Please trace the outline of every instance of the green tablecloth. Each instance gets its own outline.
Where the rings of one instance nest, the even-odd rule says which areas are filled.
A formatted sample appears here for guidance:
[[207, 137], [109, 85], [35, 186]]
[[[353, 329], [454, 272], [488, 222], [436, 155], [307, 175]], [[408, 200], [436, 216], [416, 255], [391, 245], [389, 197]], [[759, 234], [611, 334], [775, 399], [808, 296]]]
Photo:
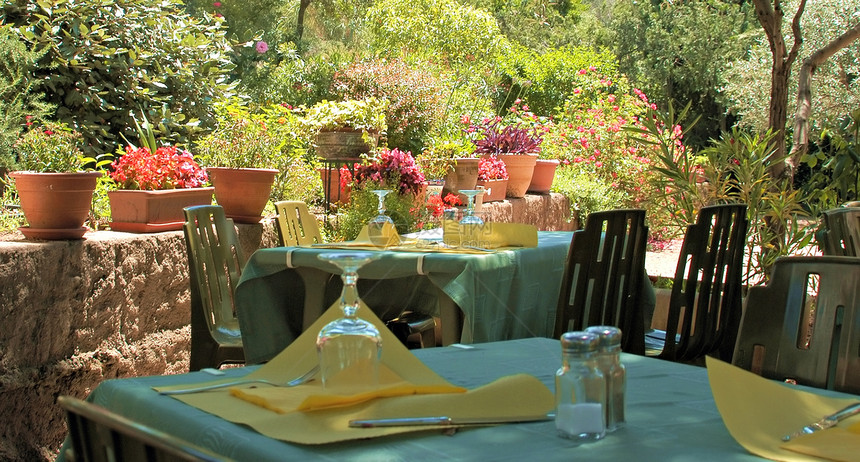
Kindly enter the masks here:
[[[362, 300], [383, 319], [390, 318], [405, 309], [439, 315], [439, 298], [448, 297], [464, 314], [463, 342], [485, 342], [530, 337], [552, 336], [561, 281], [572, 233], [541, 231], [538, 247], [481, 254], [432, 253], [381, 251], [381, 257], [361, 268], [359, 283]], [[281, 351], [300, 334], [307, 321], [303, 312], [306, 293], [302, 277], [295, 268], [288, 268], [287, 259], [291, 265], [313, 274], [315, 284], [326, 284], [325, 296], [319, 307], [320, 312], [335, 301], [341, 287], [339, 277], [329, 278], [325, 273], [339, 273], [335, 267], [318, 259], [317, 255], [338, 250], [320, 248], [285, 247], [259, 250], [249, 259], [236, 290], [235, 299], [247, 361], [251, 363], [266, 361]], [[450, 328], [443, 319], [443, 329]]]
[[[244, 426], [231, 423], [169, 397], [157, 394], [151, 387], [211, 381], [213, 377], [205, 372], [103, 381], [90, 395], [89, 400], [136, 421], [159, 429], [240, 461], [329, 460], [404, 460], [519, 461], [526, 459], [545, 461], [587, 460], [592, 461], [744, 461], [763, 460], [746, 452], [728, 433], [716, 408], [709, 386], [706, 369], [657, 359], [624, 354], [622, 358], [628, 373], [627, 425], [598, 442], [580, 446], [558, 437], [553, 421], [463, 429], [449, 437], [437, 430], [319, 446], [293, 445], [263, 436]], [[554, 374], [560, 363], [560, 346], [558, 340], [533, 338], [473, 345], [473, 349], [450, 347], [412, 350], [418, 358], [453, 384], [473, 388], [510, 374], [523, 373], [532, 374], [554, 390]], [[253, 367], [225, 369], [227, 376], [243, 376]]]

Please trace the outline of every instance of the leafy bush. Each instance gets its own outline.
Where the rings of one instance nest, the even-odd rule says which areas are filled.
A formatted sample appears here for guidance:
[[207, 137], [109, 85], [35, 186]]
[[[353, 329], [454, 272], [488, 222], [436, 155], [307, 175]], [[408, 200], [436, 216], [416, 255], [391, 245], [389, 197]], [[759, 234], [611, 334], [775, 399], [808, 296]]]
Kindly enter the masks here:
[[418, 152], [425, 146], [425, 136], [443, 115], [443, 88], [439, 79], [426, 70], [418, 67], [411, 67], [401, 60], [369, 60], [355, 63], [336, 76], [333, 84], [336, 90], [346, 98], [357, 99], [372, 97], [386, 99], [389, 103], [385, 112], [388, 129], [387, 134], [387, 143], [389, 147]]
[[211, 127], [214, 121], [209, 102], [214, 97], [230, 93], [229, 73], [232, 67], [229, 57], [230, 47], [225, 39], [222, 21], [214, 19], [198, 20], [181, 11], [173, 0], [119, 0], [112, 2], [97, 0], [41, 0], [26, 5], [25, 23], [17, 30], [30, 47], [42, 53], [34, 73], [48, 102], [57, 105], [57, 118], [85, 135], [85, 153], [92, 155], [109, 152], [122, 141], [120, 135], [133, 136], [132, 111], [143, 111], [147, 119], [154, 123], [163, 138], [170, 136], [173, 144], [185, 144], [197, 129]]
[[822, 210], [835, 207], [845, 202], [860, 200], [860, 108], [841, 118], [832, 126], [824, 127], [815, 144], [815, 148], [802, 157], [802, 171], [810, 171], [809, 177], [801, 186], [801, 191]]
[[581, 224], [585, 222], [589, 214], [598, 211], [619, 208], [619, 204], [629, 203], [630, 199], [627, 193], [623, 190], [613, 186], [597, 177], [585, 174], [569, 166], [560, 165], [556, 172], [552, 187], [553, 192], [564, 194], [571, 201], [571, 217], [577, 216]]
[[80, 133], [72, 130], [66, 124], [49, 122], [42, 125], [31, 125], [27, 131], [14, 143], [13, 149], [17, 156], [17, 167], [22, 170], [61, 173], [82, 171], [87, 162], [80, 148], [83, 137]]
[[576, 88], [592, 84], [593, 79], [581, 71], [586, 70], [602, 75], [617, 75], [617, 66], [614, 55], [607, 51], [598, 51], [583, 47], [567, 47], [552, 49], [542, 53], [529, 50], [521, 46], [511, 46], [506, 53], [499, 58], [499, 65], [502, 81], [495, 94], [494, 103], [499, 115], [513, 105], [516, 99], [520, 99], [534, 113], [544, 115], [553, 114], [571, 95]]
[[12, 151], [12, 145], [18, 137], [25, 123], [33, 123], [49, 113], [51, 108], [41, 102], [41, 95], [32, 92], [34, 84], [30, 75], [30, 71], [39, 55], [29, 51], [9, 26], [0, 26], [0, 167], [15, 167], [15, 157]]

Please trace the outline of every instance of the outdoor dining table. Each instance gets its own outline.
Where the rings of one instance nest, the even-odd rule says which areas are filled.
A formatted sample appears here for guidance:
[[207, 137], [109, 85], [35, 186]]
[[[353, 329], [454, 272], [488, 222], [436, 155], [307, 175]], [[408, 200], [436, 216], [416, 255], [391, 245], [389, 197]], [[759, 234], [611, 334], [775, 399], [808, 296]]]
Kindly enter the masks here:
[[[537, 247], [469, 253], [417, 251], [378, 250], [379, 258], [359, 269], [359, 290], [363, 301], [382, 319], [391, 319], [404, 310], [420, 311], [441, 318], [443, 345], [459, 342], [476, 343], [520, 338], [552, 336], [564, 267], [572, 236], [572, 232], [539, 231]], [[344, 250], [310, 246], [261, 249], [255, 252], [246, 264], [235, 292], [235, 304], [243, 339], [246, 360], [250, 363], [266, 361], [284, 349], [336, 299], [341, 287], [340, 278], [331, 276], [338, 269], [318, 258], [319, 254]]]
[[[214, 377], [204, 372], [176, 375], [106, 380], [89, 395], [88, 400], [140, 423], [151, 426], [236, 460], [245, 461], [321, 460], [469, 460], [519, 461], [526, 457], [535, 460], [587, 460], [592, 461], [651, 460], [761, 460], [736, 443], [727, 430], [715, 405], [705, 368], [640, 356], [621, 354], [628, 374], [626, 425], [598, 442], [579, 446], [557, 436], [554, 421], [546, 421], [463, 428], [451, 435], [432, 429], [412, 433], [318, 445], [292, 444], [267, 437], [246, 426], [233, 423], [172, 398], [158, 394], [152, 387], [211, 381]], [[554, 373], [560, 364], [560, 345], [557, 339], [531, 338], [471, 345], [468, 349], [454, 346], [411, 351], [418, 359], [451, 383], [471, 389], [515, 373], [531, 374], [554, 391]], [[227, 377], [241, 377], [260, 366], [224, 369]]]

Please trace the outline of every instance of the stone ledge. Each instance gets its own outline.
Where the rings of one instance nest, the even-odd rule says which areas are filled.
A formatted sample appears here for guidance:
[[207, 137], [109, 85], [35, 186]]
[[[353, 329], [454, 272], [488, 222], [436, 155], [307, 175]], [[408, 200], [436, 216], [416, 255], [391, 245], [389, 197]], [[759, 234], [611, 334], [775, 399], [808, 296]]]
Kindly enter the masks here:
[[[32, 241], [9, 239], [0, 241], [0, 344], [0, 392], [4, 405], [0, 409], [0, 460], [22, 461], [53, 460], [65, 434], [64, 416], [54, 402], [60, 394], [83, 398], [103, 380], [112, 378], [181, 373], [188, 370], [190, 302], [187, 260], [183, 235], [181, 231], [149, 234], [139, 234], [99, 231], [87, 233], [81, 241]], [[568, 221], [569, 203], [561, 194], [537, 195], [486, 204], [484, 210], [491, 221], [532, 223], [542, 230], [574, 230], [577, 223]], [[248, 255], [258, 248], [275, 246], [277, 241], [273, 221], [267, 219], [256, 225], [237, 225], [243, 250]]]

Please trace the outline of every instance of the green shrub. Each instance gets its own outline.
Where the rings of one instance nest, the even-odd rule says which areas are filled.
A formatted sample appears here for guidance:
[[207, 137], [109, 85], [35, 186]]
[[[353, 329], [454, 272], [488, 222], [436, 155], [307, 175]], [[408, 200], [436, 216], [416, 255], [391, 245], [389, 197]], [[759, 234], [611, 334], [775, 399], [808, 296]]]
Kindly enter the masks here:
[[517, 45], [512, 45], [505, 54], [500, 57], [498, 64], [502, 78], [502, 82], [496, 93], [494, 100], [499, 116], [513, 105], [516, 99], [522, 100], [534, 114], [547, 115], [553, 114], [572, 94], [575, 89], [584, 85], [592, 85], [596, 82], [592, 77], [595, 73], [606, 76], [618, 76], [617, 66], [614, 55], [607, 51], [598, 51], [583, 47], [566, 47], [548, 50], [542, 54]]
[[92, 155], [110, 152], [122, 141], [121, 134], [130, 139], [134, 138], [133, 113], [142, 111], [163, 138], [169, 137], [172, 144], [186, 144], [197, 129], [211, 127], [214, 121], [209, 102], [212, 98], [230, 93], [229, 73], [232, 67], [230, 52], [222, 22], [216, 19], [197, 20], [185, 13], [171, 0], [120, 0], [109, 2], [98, 0], [42, 0], [26, 4], [26, 22], [17, 30], [30, 47], [42, 53], [34, 73], [47, 102], [57, 105], [56, 118], [84, 134], [86, 154]]
[[30, 71], [39, 55], [27, 50], [23, 42], [19, 40], [18, 35], [11, 30], [10, 26], [0, 26], [0, 167], [14, 168], [16, 160], [11, 147], [18, 137], [24, 124], [37, 122], [52, 110], [49, 106], [41, 102], [41, 95], [33, 92], [34, 83], [31, 76]]
[[400, 60], [369, 60], [355, 63], [338, 75], [333, 83], [335, 87], [345, 98], [360, 99], [371, 97], [389, 100], [385, 113], [387, 128], [387, 143], [390, 148], [419, 152], [424, 147], [426, 135], [443, 115], [443, 89], [440, 81], [425, 69], [410, 66]]
[[588, 215], [593, 212], [620, 208], [631, 200], [625, 191], [613, 186], [600, 178], [578, 169], [568, 166], [560, 165], [556, 172], [551, 191], [563, 194], [571, 201], [571, 217], [578, 217], [580, 224], [584, 223]]
[[83, 138], [80, 133], [70, 129], [65, 124], [48, 122], [43, 125], [31, 126], [13, 145], [13, 149], [17, 156], [17, 166], [22, 170], [61, 173], [82, 171], [86, 161], [80, 148]]

